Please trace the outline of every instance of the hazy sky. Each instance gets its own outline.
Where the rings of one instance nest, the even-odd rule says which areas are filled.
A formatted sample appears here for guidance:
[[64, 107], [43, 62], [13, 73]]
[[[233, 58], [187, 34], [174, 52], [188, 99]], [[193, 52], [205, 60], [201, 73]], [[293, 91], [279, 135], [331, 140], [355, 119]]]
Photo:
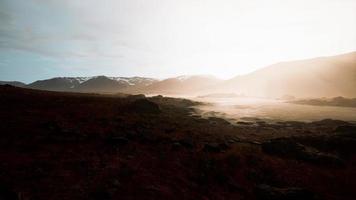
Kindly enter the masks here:
[[185, 74], [211, 74], [224, 78], [247, 73], [272, 63], [281, 61], [344, 53], [356, 50], [356, 0], [0, 0], [0, 80], [18, 80], [28, 82], [38, 79], [43, 79], [55, 76], [82, 76], [99, 75], [122, 76], [143, 76], [163, 78]]

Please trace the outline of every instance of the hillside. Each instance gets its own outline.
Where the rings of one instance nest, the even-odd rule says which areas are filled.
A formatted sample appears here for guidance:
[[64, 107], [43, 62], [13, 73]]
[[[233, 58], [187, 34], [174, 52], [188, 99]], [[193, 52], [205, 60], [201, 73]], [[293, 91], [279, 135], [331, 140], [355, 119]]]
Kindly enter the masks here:
[[324, 57], [299, 61], [285, 62], [272, 65], [243, 76], [238, 76], [223, 83], [213, 88], [211, 90], [229, 92], [234, 92], [251, 96], [256, 96], [276, 98], [286, 95], [292, 95], [296, 97], [333, 97], [337, 96], [350, 97], [356, 97], [356, 52], [330, 57]]
[[26, 85], [27, 84], [17, 81], [0, 81], [0, 85], [10, 85], [18, 87], [25, 87]]
[[143, 93], [160, 94], [169, 94], [188, 95], [197, 94], [199, 93], [206, 88], [208, 88], [224, 81], [211, 76], [201, 76], [197, 75], [195, 76], [181, 76], [173, 78], [166, 79], [155, 83], [146, 87], [141, 90]]
[[[104, 76], [82, 77], [58, 77], [50, 79], [36, 81], [25, 86], [34, 89], [56, 91], [85, 92], [113, 93], [120, 92], [138, 94], [136, 93], [153, 94], [178, 95], [195, 95], [224, 94], [233, 93], [245, 96], [252, 96], [272, 98], [280, 98], [284, 96], [293, 96], [297, 98], [316, 98], [341, 96], [347, 98], [356, 98], [356, 52], [347, 54], [296, 61], [278, 63], [261, 69], [246, 75], [237, 76], [229, 80], [221, 80], [211, 76], [203, 76], [199, 75], [189, 76], [181, 76], [165, 79], [160, 81], [152, 78], [138, 77], [110, 77]], [[0, 84], [8, 84], [23, 87], [26, 85], [19, 82], [0, 82]]]
[[113, 93], [120, 92], [124, 89], [128, 90], [129, 89], [139, 88], [144, 87], [153, 83], [157, 81], [157, 80], [149, 78], [139, 77], [118, 77], [96, 76], [91, 77], [58, 77], [50, 79], [36, 81], [32, 83], [27, 85], [27, 87], [34, 89], [46, 90], [51, 91], [59, 91], [82, 92], [90, 92], [109, 93]]

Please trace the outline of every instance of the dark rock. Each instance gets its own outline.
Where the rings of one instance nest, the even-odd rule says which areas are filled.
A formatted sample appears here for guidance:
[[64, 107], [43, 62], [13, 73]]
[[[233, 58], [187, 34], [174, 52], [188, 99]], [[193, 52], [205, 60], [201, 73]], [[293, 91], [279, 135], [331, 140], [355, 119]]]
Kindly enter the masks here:
[[262, 143], [262, 147], [263, 151], [269, 154], [287, 157], [301, 160], [311, 162], [317, 164], [330, 165], [335, 166], [339, 166], [343, 165], [343, 161], [335, 155], [324, 153], [314, 148], [308, 147], [301, 144], [295, 141], [291, 138], [281, 138], [277, 139]]
[[129, 95], [127, 98], [135, 100], [140, 99], [144, 99], [147, 97], [143, 94], [139, 94], [135, 95]]
[[240, 122], [235, 123], [238, 125], [249, 126], [254, 125], [254, 123], [250, 122], [238, 121]]
[[256, 124], [260, 125], [258, 126], [264, 126], [268, 124], [264, 121], [257, 121]]
[[182, 146], [186, 148], [191, 148], [189, 149], [194, 148], [194, 143], [192, 139], [190, 138], [184, 138], [180, 140], [179, 141], [179, 142]]
[[123, 137], [109, 137], [107, 140], [109, 144], [116, 145], [124, 145], [128, 143], [129, 141], [127, 138]]
[[146, 99], [138, 99], [131, 103], [131, 109], [136, 112], [141, 113], [157, 114], [161, 112], [159, 105]]
[[262, 147], [263, 151], [269, 154], [284, 156], [291, 156], [296, 157], [299, 153], [304, 151], [304, 146], [289, 139], [283, 138], [279, 138], [277, 139], [271, 140], [267, 142], [262, 143]]
[[161, 95], [157, 95], [152, 97], [153, 98], [158, 98], [159, 99], [164, 97]]
[[61, 132], [62, 130], [61, 126], [56, 122], [54, 121], [49, 121], [44, 123], [43, 122], [42, 127], [45, 129], [52, 132]]
[[226, 150], [230, 147], [227, 144], [223, 143], [208, 143], [204, 145], [203, 151], [207, 152], [218, 153]]
[[182, 99], [181, 102], [184, 107], [192, 106], [197, 105], [197, 102], [194, 102], [190, 100], [184, 99]]
[[266, 185], [262, 184], [264, 185], [260, 185], [256, 186], [255, 191], [256, 197], [257, 199], [266, 200], [310, 200], [315, 199], [315, 195], [310, 191], [306, 189], [302, 188], [293, 187], [285, 188], [279, 188]]
[[337, 135], [341, 136], [348, 137], [356, 139], [356, 126], [348, 125], [341, 125], [343, 126], [338, 126], [335, 130], [336, 133], [340, 133]]
[[1, 185], [0, 186], [0, 200], [19, 200], [17, 193], [16, 193], [9, 188], [5, 186]]
[[312, 124], [322, 126], [324, 125], [329, 126], [327, 125], [332, 126], [336, 126], [349, 125], [350, 123], [340, 120], [327, 119], [323, 119], [323, 120], [312, 122]]
[[324, 153], [312, 148], [308, 147], [306, 148], [305, 148], [304, 152], [301, 153], [299, 158], [303, 160], [318, 164], [334, 166], [342, 166], [344, 165], [344, 161], [337, 156], [336, 155]]
[[210, 122], [216, 124], [229, 125], [230, 123], [224, 119], [215, 117], [210, 117], [208, 118]]
[[165, 128], [165, 133], [169, 134], [174, 132], [176, 129], [174, 128], [167, 128], [166, 130]]
[[112, 198], [112, 196], [109, 191], [108, 191], [104, 189], [98, 189], [98, 190], [92, 193], [89, 198], [93, 200], [111, 200]]
[[183, 146], [178, 142], [174, 142], [172, 145], [172, 149], [175, 150], [177, 150], [181, 148]]

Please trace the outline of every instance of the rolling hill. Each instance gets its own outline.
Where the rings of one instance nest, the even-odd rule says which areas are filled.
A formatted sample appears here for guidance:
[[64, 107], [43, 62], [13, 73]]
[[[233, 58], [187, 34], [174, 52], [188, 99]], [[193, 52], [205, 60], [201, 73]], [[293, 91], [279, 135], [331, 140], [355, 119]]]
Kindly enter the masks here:
[[286, 95], [292, 95], [299, 98], [318, 97], [333, 97], [337, 96], [350, 97], [356, 97], [356, 52], [330, 57], [324, 57], [312, 59], [288, 62], [284, 62], [272, 65], [243, 76], [237, 76], [218, 85], [210, 89], [211, 91], [228, 92], [233, 92], [250, 96], [254, 96], [276, 98]]

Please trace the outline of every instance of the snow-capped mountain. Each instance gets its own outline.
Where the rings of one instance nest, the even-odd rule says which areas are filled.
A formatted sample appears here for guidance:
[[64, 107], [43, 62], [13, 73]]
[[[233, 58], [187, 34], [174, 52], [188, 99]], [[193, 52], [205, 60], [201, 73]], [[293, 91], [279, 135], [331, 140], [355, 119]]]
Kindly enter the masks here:
[[47, 90], [56, 91], [63, 91], [86, 92], [106, 92], [110, 93], [115, 92], [119, 92], [124, 89], [131, 88], [145, 87], [157, 81], [156, 79], [140, 77], [117, 77], [95, 76], [90, 77], [58, 77], [50, 79], [36, 81], [26, 86], [35, 89]]

